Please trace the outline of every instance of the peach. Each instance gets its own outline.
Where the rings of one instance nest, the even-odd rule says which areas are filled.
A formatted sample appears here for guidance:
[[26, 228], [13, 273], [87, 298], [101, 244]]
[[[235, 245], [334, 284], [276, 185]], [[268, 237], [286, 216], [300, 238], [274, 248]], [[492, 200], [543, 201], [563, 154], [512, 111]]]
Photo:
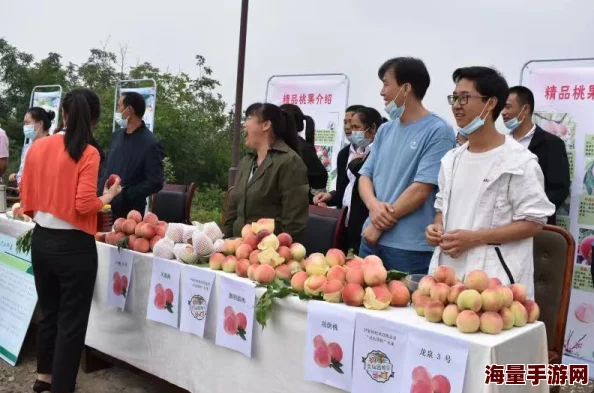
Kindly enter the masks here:
[[423, 295], [421, 295], [420, 291], [416, 290], [418, 291], [414, 291], [411, 297], [412, 304], [414, 305], [422, 301], [422, 298], [426, 298], [429, 300], [430, 300], [429, 298]]
[[363, 261], [362, 265], [378, 265], [383, 267], [383, 261], [378, 257], [374, 255], [369, 255], [363, 259]]
[[290, 247], [291, 252], [292, 256], [292, 259], [299, 261], [303, 260], [306, 254], [306, 250], [304, 246], [302, 244], [298, 243], [292, 243]]
[[499, 313], [490, 311], [485, 311], [480, 317], [480, 328], [481, 332], [489, 334], [498, 334], [502, 331], [503, 325], [503, 320]]
[[450, 305], [446, 306], [443, 312], [442, 319], [445, 325], [450, 326], [454, 326], [456, 323], [457, 316], [459, 315], [460, 311], [460, 310], [456, 304], [448, 304]]
[[304, 259], [300, 261], [299, 262], [301, 267], [304, 272], [306, 269], [306, 262], [308, 262]]
[[355, 256], [347, 262], [346, 261], [346, 266], [349, 268], [353, 268], [357, 267], [358, 268], [362, 268], [363, 264], [363, 259], [357, 256]]
[[255, 235], [252, 230], [252, 225], [250, 224], [246, 224], [242, 229], [241, 233], [241, 237], [245, 239], [248, 235]]
[[437, 266], [433, 273], [433, 276], [438, 283], [444, 283], [450, 286], [455, 284], [456, 277], [454, 269], [449, 266], [445, 266]]
[[269, 265], [262, 264], [258, 266], [255, 270], [254, 275], [255, 280], [261, 284], [266, 284], [274, 281], [275, 277], [275, 271], [273, 267]]
[[341, 303], [341, 297], [343, 289], [343, 283], [338, 280], [327, 280], [326, 284], [322, 287], [323, 296], [324, 300], [328, 302], [337, 303]]
[[488, 288], [489, 282], [489, 278], [486, 272], [479, 270], [474, 270], [467, 274], [465, 280], [464, 285], [469, 289], [474, 289], [480, 293]]
[[145, 253], [149, 252], [150, 248], [150, 244], [148, 240], [143, 238], [139, 238], [134, 242], [134, 246], [133, 250], [141, 253]]
[[[127, 243], [128, 245], [128, 249], [133, 249], [135, 241], [137, 240], [137, 237], [134, 235], [130, 235], [129, 234]], [[150, 249], [150, 245], [149, 243], [149, 247]]]
[[272, 249], [276, 251], [277, 251], [280, 245], [278, 239], [275, 234], [271, 234], [262, 239], [258, 245], [258, 249], [263, 250], [268, 249]]
[[302, 271], [303, 272], [297, 272], [291, 279], [291, 287], [296, 291], [302, 293], [304, 290], [304, 284], [308, 277], [307, 273]]
[[248, 245], [254, 250], [258, 248], [258, 239], [256, 235], [250, 234], [249, 235], [243, 238], [243, 244], [247, 244]]
[[526, 301], [527, 296], [527, 292], [525, 286], [522, 284], [513, 284], [508, 288], [510, 288], [513, 294], [513, 300], [522, 303]]
[[272, 249], [270, 248], [269, 248], [259, 252], [258, 256], [258, 260], [260, 263], [269, 265], [273, 267], [275, 267], [283, 263], [284, 259], [280, 257], [278, 253]]
[[122, 232], [126, 234], [127, 235], [131, 235], [135, 233], [135, 231], [137, 223], [133, 220], [128, 219], [128, 220], [125, 221], [122, 226]]
[[343, 352], [341, 347], [338, 343], [332, 342], [328, 344], [328, 348], [331, 358], [338, 362], [341, 362], [343, 357]]
[[518, 301], [514, 301], [511, 306], [510, 309], [514, 317], [514, 326], [518, 327], [522, 327], [526, 325], [528, 318], [528, 314], [526, 309], [523, 305], [523, 304]]
[[434, 277], [430, 276], [425, 276], [419, 281], [418, 290], [419, 290], [421, 295], [428, 296], [430, 296], [430, 290], [433, 285], [437, 283]]
[[528, 323], [532, 323], [536, 321], [539, 317], [540, 313], [540, 310], [538, 305], [535, 301], [531, 300], [526, 300], [523, 305], [526, 309], [528, 315], [527, 322]]
[[291, 280], [292, 275], [290, 266], [286, 264], [281, 264], [275, 268], [276, 277], [282, 280], [287, 281]]
[[[159, 236], [162, 238], [166, 237], [165, 236], [166, 231], [166, 227], [158, 225], [156, 226], [155, 227], [155, 236]], [[191, 242], [191, 238], [187, 240], [189, 241], [187, 242]]]
[[476, 313], [481, 310], [482, 306], [482, 299], [480, 294], [477, 290], [473, 289], [466, 289], [460, 293], [457, 300], [457, 304], [460, 310], [470, 310]]
[[283, 258], [284, 258], [285, 262], [287, 262], [291, 260], [292, 259], [292, 255], [289, 248], [285, 246], [280, 246], [277, 252], [278, 252], [279, 256]]
[[458, 330], [462, 333], [473, 333], [477, 332], [480, 326], [480, 319], [478, 315], [474, 312], [470, 310], [464, 310], [459, 313], [456, 319], [456, 325]]
[[219, 253], [215, 253], [210, 256], [209, 261], [209, 267], [214, 270], [221, 270], [223, 261], [225, 260], [225, 256], [223, 254]]
[[500, 316], [502, 317], [503, 325], [503, 330], [507, 330], [512, 328], [514, 326], [515, 320], [514, 316], [510, 308], [506, 307], [503, 307], [499, 312]]
[[260, 242], [266, 237], [274, 233], [266, 229], [263, 230], [261, 230], [258, 232], [256, 234], [258, 241], [259, 242]]
[[254, 264], [250, 264], [250, 266], [248, 268], [247, 274], [249, 279], [253, 281], [257, 281], [255, 279], [255, 272], [258, 266], [260, 266], [260, 263], [256, 263]]
[[113, 226], [115, 232], [119, 232], [122, 231], [122, 227], [126, 220], [125, 218], [119, 218], [117, 219], [116, 219]]
[[146, 214], [143, 220], [144, 223], [148, 223], [153, 225], [157, 225], [159, 221], [157, 216], [153, 213], [149, 212], [150, 213]]
[[227, 256], [222, 263], [222, 270], [225, 272], [232, 273], [230, 272], [235, 272], [235, 267], [238, 259], [234, 256]]
[[451, 391], [451, 385], [448, 379], [448, 378], [443, 375], [435, 375], [431, 380], [432, 393], [450, 393]]
[[250, 245], [246, 244], [243, 244], [236, 248], [235, 255], [238, 259], [249, 259], [250, 255], [251, 254], [253, 250]]
[[430, 299], [435, 300], [439, 301], [444, 304], [447, 303], [450, 287], [446, 284], [442, 282], [437, 283], [431, 287], [430, 292]]
[[365, 283], [369, 286], [375, 286], [380, 285], [385, 283], [387, 276], [387, 272], [383, 265], [375, 263], [370, 264], [367, 262], [363, 269], [364, 279]]
[[244, 244], [243, 239], [241, 238], [235, 238], [234, 240], [233, 238], [234, 246], [236, 251], [240, 246]]
[[320, 367], [324, 368], [328, 368], [330, 364], [331, 360], [331, 359], [328, 348], [326, 345], [321, 345], [316, 348], [314, 352], [314, 360], [316, 364]]
[[299, 272], [303, 271], [299, 262], [292, 260], [291, 260], [286, 264], [290, 267], [291, 273], [292, 276], [298, 272]]
[[329, 269], [329, 267], [326, 262], [324, 254], [319, 253], [311, 254], [306, 262], [306, 272], [311, 275], [326, 275]]
[[418, 380], [420, 381], [413, 382], [410, 389], [410, 393], [433, 393], [431, 383], [423, 380]]
[[140, 222], [142, 223], [138, 223], [136, 226], [134, 233], [137, 237], [142, 237], [142, 227], [147, 224]]
[[168, 225], [168, 223], [164, 221], [160, 221], [162, 220], [158, 221], [157, 226], [161, 226], [165, 228], [165, 230], [167, 229]]
[[139, 211], [133, 210], [129, 212], [127, 216], [127, 219], [135, 221], [137, 223], [143, 222], [142, 221], [142, 216]]
[[304, 290], [307, 295], [314, 296], [319, 296], [319, 295], [327, 281], [326, 277], [322, 275], [313, 275], [308, 277], [304, 284]]
[[253, 264], [260, 263], [259, 260], [258, 256], [260, 252], [259, 250], [255, 250], [251, 252], [249, 258], [250, 264]]
[[[153, 250], [155, 245], [158, 241], [162, 239], [162, 237], [158, 235], [156, 235], [150, 240], [149, 244], [151, 252]], [[133, 236], [132, 234], [131, 236]]]
[[147, 223], [144, 223], [141, 229], [141, 236], [146, 239], [148, 240], [152, 239], [155, 235], [155, 226], [151, 224]]
[[99, 232], [94, 235], [95, 241], [100, 242], [106, 243], [106, 233], [101, 233]]
[[339, 249], [334, 248], [327, 251], [326, 256], [326, 261], [327, 263], [330, 267], [338, 265], [340, 266], [344, 265], [346, 261], [346, 257], [343, 251]]
[[412, 381], [414, 382], [421, 381], [430, 382], [431, 378], [429, 373], [427, 369], [423, 366], [416, 366], [412, 371]]
[[362, 286], [356, 283], [348, 283], [344, 288], [342, 294], [342, 299], [344, 303], [348, 305], [357, 307], [362, 305], [364, 300], [365, 292]]
[[123, 233], [122, 232], [118, 233], [115, 233], [114, 238], [114, 245], [118, 246], [117, 245], [127, 236]]
[[392, 295], [391, 306], [404, 307], [408, 305], [410, 301], [410, 293], [407, 287], [400, 281], [396, 280], [393, 280], [388, 283], [388, 289]]
[[502, 299], [498, 290], [493, 288], [487, 288], [481, 293], [482, 307], [482, 311], [493, 312], [498, 312], [503, 306]]
[[392, 295], [385, 284], [372, 287], [367, 287], [365, 290], [364, 300], [363, 305], [364, 303], [365, 308], [375, 310], [382, 310], [388, 308], [392, 300]]
[[497, 278], [490, 278], [489, 281], [488, 288], [496, 288], [502, 285], [502, 282]]
[[270, 218], [261, 218], [263, 219], [259, 219], [256, 223], [257, 225], [252, 224], [252, 229], [263, 230], [267, 230], [273, 233], [275, 229], [275, 220]]
[[246, 259], [241, 259], [236, 262], [235, 267], [235, 272], [238, 276], [246, 278], [248, 276], [247, 272], [250, 265], [248, 260]]
[[282, 233], [278, 235], [278, 238], [280, 246], [290, 247], [293, 241], [291, 235], [287, 233]]
[[456, 304], [459, 294], [467, 288], [462, 284], [457, 284], [450, 288], [450, 290], [448, 294], [448, 302], [451, 303]]
[[353, 283], [357, 284], [361, 286], [365, 286], [364, 276], [363, 271], [363, 269], [359, 268], [352, 268], [347, 271], [346, 276], [346, 282], [349, 283]]
[[444, 303], [438, 300], [432, 300], [426, 304], [424, 308], [424, 315], [427, 321], [437, 323], [442, 321], [442, 317], [444, 309]]
[[504, 286], [500, 286], [496, 288], [496, 289], [500, 297], [502, 305], [502, 307], [510, 307], [514, 299], [513, 298], [513, 294], [512, 290], [508, 287]]
[[344, 284], [346, 280], [346, 270], [340, 265], [333, 265], [329, 270], [327, 274], [327, 279], [330, 280], [337, 280], [343, 283]]

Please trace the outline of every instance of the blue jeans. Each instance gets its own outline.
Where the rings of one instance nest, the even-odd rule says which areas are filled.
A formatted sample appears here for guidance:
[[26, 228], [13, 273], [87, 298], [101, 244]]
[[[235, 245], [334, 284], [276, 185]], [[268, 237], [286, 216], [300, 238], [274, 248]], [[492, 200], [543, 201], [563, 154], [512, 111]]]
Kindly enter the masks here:
[[369, 255], [376, 255], [383, 261], [384, 265], [387, 270], [396, 270], [409, 273], [410, 274], [427, 274], [429, 265], [433, 254], [431, 251], [412, 251], [393, 248], [380, 245], [372, 246], [362, 239], [359, 252], [359, 256], [363, 258]]

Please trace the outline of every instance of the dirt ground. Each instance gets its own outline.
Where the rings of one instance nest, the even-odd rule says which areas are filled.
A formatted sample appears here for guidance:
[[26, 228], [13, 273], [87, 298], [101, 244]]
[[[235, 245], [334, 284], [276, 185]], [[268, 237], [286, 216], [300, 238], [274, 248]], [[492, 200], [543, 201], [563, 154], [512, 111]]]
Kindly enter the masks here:
[[[118, 367], [112, 367], [107, 369], [86, 374], [81, 370], [78, 375], [76, 393], [168, 393], [168, 390], [159, 385], [129, 371]], [[28, 334], [17, 367], [12, 367], [0, 359], [0, 393], [31, 393], [33, 384], [36, 377], [35, 344]], [[561, 393], [594, 393], [594, 382], [590, 381], [588, 386], [561, 387]]]

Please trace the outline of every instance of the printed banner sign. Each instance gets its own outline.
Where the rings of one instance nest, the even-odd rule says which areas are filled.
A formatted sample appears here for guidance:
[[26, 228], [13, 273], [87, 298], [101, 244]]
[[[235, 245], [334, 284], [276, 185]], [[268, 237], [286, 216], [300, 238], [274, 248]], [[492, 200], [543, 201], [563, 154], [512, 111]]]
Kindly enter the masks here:
[[37, 296], [32, 268], [30, 263], [1, 251], [0, 254], [0, 357], [11, 365], [15, 366], [37, 302]]
[[206, 322], [209, 315], [208, 309], [211, 294], [216, 275], [213, 271], [188, 265], [182, 267], [182, 285], [180, 331], [191, 333], [203, 338]]
[[55, 113], [55, 117], [51, 124], [50, 129], [50, 134], [54, 134], [53, 133], [58, 124], [60, 114], [61, 96], [61, 90], [46, 92], [33, 92], [33, 107], [41, 107], [47, 111], [51, 110]]
[[307, 328], [305, 350], [305, 379], [326, 384], [347, 391], [351, 391], [352, 378], [355, 320], [356, 312], [343, 305], [319, 301], [308, 301]]
[[311, 117], [315, 123], [315, 147], [319, 158], [329, 173], [327, 191], [335, 189], [336, 175], [336, 160], [339, 152], [346, 144], [343, 127], [344, 115], [348, 100], [349, 80], [345, 75], [336, 74], [334, 75], [312, 75], [274, 76], [268, 81], [266, 101], [275, 105], [292, 104], [299, 106], [304, 114]]
[[181, 264], [175, 261], [171, 261], [155, 257], [153, 260], [151, 282], [149, 289], [149, 293], [147, 311], [147, 319], [162, 323], [178, 329], [179, 307], [179, 293], [181, 270]]
[[134, 256], [132, 252], [124, 249], [111, 248], [110, 251], [109, 282], [107, 289], [107, 305], [118, 308], [123, 311], [125, 307], [130, 286], [132, 273]]
[[[145, 115], [144, 113], [143, 120], [147, 128], [153, 132], [154, 132], [154, 118], [155, 114], [156, 94], [156, 87], [144, 87], [140, 88], [120, 88], [120, 94], [127, 92], [134, 92], [138, 93], [144, 97], [146, 105]], [[121, 129], [116, 123], [114, 131]]]
[[557, 212], [557, 224], [569, 230], [578, 244], [573, 276], [573, 285], [566, 328], [565, 347], [565, 354], [574, 357], [588, 361], [594, 368], [594, 290], [592, 278], [592, 246], [594, 242], [594, 127], [594, 67], [578, 67], [568, 68], [539, 68], [531, 70], [527, 75], [526, 84], [533, 92], [535, 97], [535, 107], [534, 122], [545, 130], [558, 136], [565, 142], [570, 163], [571, 189], [570, 196]]

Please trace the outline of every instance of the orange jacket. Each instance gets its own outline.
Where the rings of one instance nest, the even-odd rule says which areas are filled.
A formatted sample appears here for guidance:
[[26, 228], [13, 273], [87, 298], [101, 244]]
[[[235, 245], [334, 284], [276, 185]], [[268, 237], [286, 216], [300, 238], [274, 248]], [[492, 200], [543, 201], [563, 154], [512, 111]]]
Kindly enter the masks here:
[[79, 162], [74, 162], [66, 150], [64, 142], [64, 135], [58, 134], [49, 137], [40, 139], [34, 142], [27, 154], [22, 179], [20, 185], [21, 206], [26, 214], [33, 218], [36, 211], [46, 212], [90, 234], [95, 234], [97, 230], [97, 212], [104, 206], [97, 196], [97, 187], [100, 156], [97, 150], [88, 144]]

